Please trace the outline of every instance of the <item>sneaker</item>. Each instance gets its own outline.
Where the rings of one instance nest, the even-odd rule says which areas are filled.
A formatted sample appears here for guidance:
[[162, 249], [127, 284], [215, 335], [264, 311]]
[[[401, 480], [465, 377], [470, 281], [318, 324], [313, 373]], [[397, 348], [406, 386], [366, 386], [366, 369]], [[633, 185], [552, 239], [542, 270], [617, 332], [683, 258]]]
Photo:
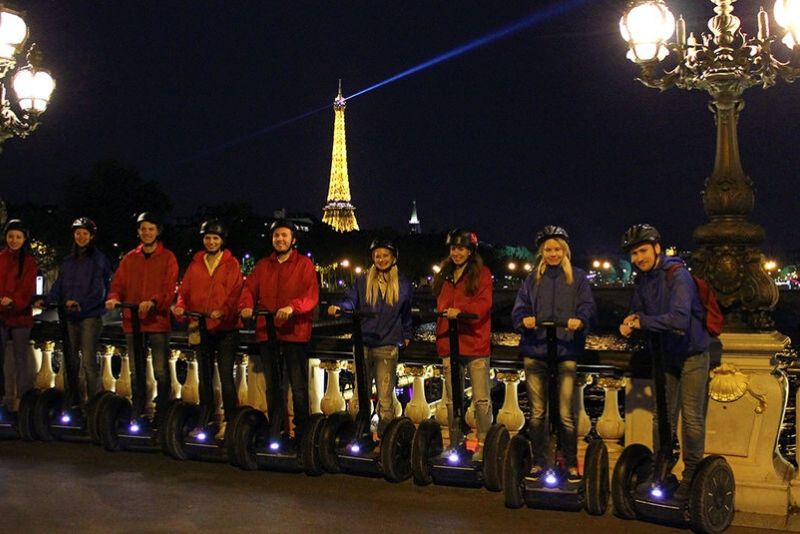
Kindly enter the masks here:
[[544, 468], [538, 465], [534, 465], [530, 470], [529, 475], [528, 473], [528, 478], [535, 480], [539, 480], [544, 472]]
[[220, 425], [218, 430], [214, 438], [218, 441], [223, 441], [225, 438], [226, 428], [227, 424], [224, 420]]
[[483, 460], [483, 446], [479, 444], [478, 448], [476, 450], [473, 454], [472, 457], [472, 461], [474, 462], [481, 463]]
[[691, 493], [691, 480], [683, 479], [678, 486], [678, 487], [673, 496], [676, 501], [688, 501]]
[[188, 433], [188, 437], [192, 438], [193, 439], [197, 439], [197, 438], [200, 434], [205, 432], [205, 430], [202, 426], [198, 426], [192, 430]]
[[571, 484], [577, 484], [582, 481], [582, 477], [577, 468], [576, 467], [572, 467], [568, 469], [567, 482]]

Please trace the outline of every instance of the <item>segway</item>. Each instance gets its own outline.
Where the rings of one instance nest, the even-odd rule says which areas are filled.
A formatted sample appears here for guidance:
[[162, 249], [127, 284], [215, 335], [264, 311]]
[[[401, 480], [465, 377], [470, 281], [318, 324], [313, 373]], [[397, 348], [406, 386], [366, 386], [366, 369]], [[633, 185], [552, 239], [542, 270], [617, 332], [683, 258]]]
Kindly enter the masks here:
[[[466, 435], [470, 430], [465, 420], [466, 405], [464, 391], [464, 374], [462, 370], [464, 363], [460, 355], [458, 335], [458, 325], [460, 320], [477, 319], [477, 314], [460, 313], [457, 319], [448, 319], [448, 329], [450, 348], [451, 374], [447, 379], [451, 380], [452, 388], [453, 418], [449, 427], [458, 429], [457, 435], [450, 435], [450, 448], [444, 451], [441, 429], [438, 422], [433, 419], [425, 420], [417, 427], [412, 441], [411, 464], [413, 479], [417, 485], [427, 485], [431, 483], [469, 487], [485, 487], [491, 491], [500, 491], [502, 487], [502, 459], [509, 442], [509, 433], [504, 425], [493, 424], [487, 434], [484, 445], [483, 462], [473, 461], [474, 452], [466, 448]], [[446, 317], [446, 312], [436, 312], [440, 317]]]
[[[231, 447], [234, 463], [244, 470], [255, 470], [259, 469], [290, 472], [304, 472], [310, 476], [320, 476], [324, 471], [320, 461], [318, 446], [320, 431], [325, 417], [321, 414], [314, 414], [309, 416], [302, 436], [289, 437], [288, 432], [281, 431], [276, 434], [271, 431], [268, 417], [260, 410], [247, 406], [242, 409], [228, 425], [232, 441]], [[273, 311], [256, 309], [253, 313], [254, 317], [265, 316], [268, 337], [267, 346], [271, 354], [276, 358], [280, 349], [275, 326], [275, 319]], [[280, 411], [286, 413], [286, 397], [282, 393]], [[286, 379], [282, 367], [276, 380], [280, 382]]]
[[[122, 450], [149, 451], [160, 451], [157, 422], [143, 416], [147, 402], [146, 367], [147, 363], [143, 336], [138, 311], [139, 304], [133, 303], [120, 303], [116, 307], [130, 310], [133, 339], [131, 356], [134, 362], [134, 375], [133, 402], [126, 397], [110, 392], [97, 405], [97, 420], [99, 424], [99, 434], [104, 448], [111, 452]], [[168, 405], [163, 402], [164, 408], [157, 415], [162, 420]]]
[[609, 496], [609, 475], [608, 452], [604, 442], [598, 438], [590, 442], [584, 456], [583, 480], [572, 484], [567, 477], [567, 470], [563, 462], [561, 436], [562, 425], [559, 410], [559, 390], [556, 328], [566, 328], [566, 323], [549, 322], [539, 322], [537, 328], [546, 328], [548, 360], [548, 390], [549, 454], [552, 464], [537, 477], [529, 475], [533, 463], [531, 426], [528, 426], [528, 435], [522, 431], [511, 440], [504, 459], [503, 472], [503, 486], [505, 505], [510, 508], [519, 508], [525, 504], [531, 508], [579, 511], [585, 508], [590, 515], [603, 515], [607, 509]]
[[[12, 411], [7, 409], [4, 405], [0, 405], [0, 439], [16, 439], [21, 438], [26, 441], [32, 441], [36, 439], [33, 415], [33, 408], [41, 390], [34, 388], [30, 388], [22, 397], [19, 404], [18, 411]], [[5, 378], [2, 358], [7, 347], [3, 346], [0, 350], [0, 399], [5, 398]]]
[[655, 391], [659, 444], [659, 450], [655, 455], [643, 444], [631, 444], [624, 449], [615, 467], [612, 479], [612, 497], [616, 516], [626, 519], [638, 518], [652, 522], [692, 528], [695, 532], [716, 533], [724, 531], [730, 526], [734, 516], [735, 482], [733, 473], [725, 458], [719, 455], [708, 455], [698, 465], [692, 480], [688, 499], [676, 498], [675, 493], [679, 485], [677, 478], [670, 472], [674, 464], [672, 429], [668, 418], [662, 337], [658, 335], [650, 338], [653, 380]]
[[354, 420], [347, 411], [335, 413], [325, 419], [320, 435], [319, 446], [320, 459], [326, 471], [332, 473], [342, 472], [377, 477], [384, 477], [391, 482], [400, 482], [411, 477], [411, 445], [415, 430], [413, 422], [407, 417], [394, 418], [386, 427], [379, 442], [372, 439], [371, 424], [373, 413], [370, 408], [371, 398], [371, 381], [367, 375], [361, 321], [361, 317], [373, 317], [377, 314], [350, 310], [341, 310], [342, 314], [351, 316], [353, 323], [353, 333], [354, 361], [356, 373], [356, 391], [358, 403], [358, 411]]
[[[198, 364], [200, 395], [200, 405], [192, 404], [179, 399], [172, 404], [163, 420], [163, 427], [160, 432], [163, 451], [176, 460], [195, 460], [224, 462], [230, 459], [231, 425], [227, 425], [224, 439], [220, 440], [216, 439], [218, 424], [214, 421], [215, 401], [213, 386], [214, 368], [214, 360], [208, 346], [207, 314], [203, 312], [187, 311], [183, 315], [197, 320], [199, 325], [200, 343], [196, 352]], [[137, 375], [145, 367], [137, 365]]]

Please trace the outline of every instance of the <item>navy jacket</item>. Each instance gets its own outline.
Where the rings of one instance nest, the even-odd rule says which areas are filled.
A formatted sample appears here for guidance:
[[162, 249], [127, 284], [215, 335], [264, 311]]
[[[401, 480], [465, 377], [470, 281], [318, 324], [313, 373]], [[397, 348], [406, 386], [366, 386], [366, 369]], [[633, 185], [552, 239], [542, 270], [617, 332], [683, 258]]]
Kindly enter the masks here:
[[376, 347], [389, 345], [402, 346], [404, 339], [413, 339], [413, 333], [411, 313], [411, 305], [412, 293], [411, 284], [400, 274], [399, 279], [399, 290], [398, 301], [390, 307], [379, 293], [378, 301], [371, 307], [366, 300], [366, 285], [368, 272], [356, 279], [352, 287], [347, 290], [343, 300], [337, 305], [345, 310], [352, 310], [356, 309], [376, 313], [377, 317], [362, 317], [362, 329], [364, 345], [368, 347]]
[[[645, 273], [638, 272], [631, 306], [632, 312], [638, 314], [642, 330], [663, 333], [663, 348], [668, 361], [680, 364], [689, 355], [700, 353], [708, 350], [710, 338], [703, 322], [704, 309], [699, 297], [695, 282], [682, 260], [678, 258], [661, 255], [656, 267]], [[680, 265], [672, 272], [668, 283], [666, 275], [668, 269], [674, 265]]]
[[536, 317], [537, 322], [549, 321], [564, 322], [571, 318], [578, 318], [584, 324], [580, 330], [573, 332], [563, 328], [557, 328], [558, 348], [558, 360], [576, 360], [584, 351], [586, 334], [596, 314], [596, 308], [586, 274], [583, 270], [573, 267], [573, 285], [567, 285], [561, 266], [547, 268], [537, 285], [536, 273], [529, 275], [518, 292], [512, 312], [512, 319], [515, 329], [521, 333], [519, 349], [522, 356], [547, 359], [546, 329], [537, 327], [533, 330], [526, 329], [522, 323], [522, 318], [530, 316]]
[[67, 311], [68, 320], [77, 321], [91, 317], [100, 317], [106, 313], [105, 306], [106, 297], [110, 286], [111, 268], [109, 261], [104, 254], [93, 247], [91, 251], [80, 257], [71, 254], [65, 258], [59, 269], [59, 275], [47, 298], [47, 303], [60, 303], [69, 300], [76, 300], [80, 306], [80, 311]]

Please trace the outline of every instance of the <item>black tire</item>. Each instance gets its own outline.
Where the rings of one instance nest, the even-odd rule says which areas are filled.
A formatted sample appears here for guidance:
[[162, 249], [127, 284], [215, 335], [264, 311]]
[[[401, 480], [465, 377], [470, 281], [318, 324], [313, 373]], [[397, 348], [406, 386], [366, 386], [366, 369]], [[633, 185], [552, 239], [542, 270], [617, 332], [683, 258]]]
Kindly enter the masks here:
[[227, 422], [226, 427], [223, 444], [227, 461], [234, 467], [238, 467], [238, 462], [235, 449], [236, 448], [235, 439], [236, 428], [244, 414], [252, 407], [249, 406], [239, 406]]
[[337, 449], [348, 443], [354, 438], [355, 424], [347, 411], [342, 411], [327, 416], [320, 431], [319, 444], [319, 454], [320, 462], [326, 472], [331, 473], [340, 473], [340, 468], [338, 461]]
[[520, 508], [525, 504], [524, 493], [524, 480], [532, 465], [532, 454], [530, 442], [525, 435], [518, 434], [509, 441], [503, 460], [503, 480], [502, 484], [504, 497], [504, 503], [506, 507], [514, 509]]
[[34, 410], [33, 419], [35, 432], [39, 440], [48, 442], [53, 441], [55, 437], [50, 430], [50, 424], [53, 419], [59, 412], [63, 410], [64, 392], [53, 388], [42, 392], [38, 397], [34, 406]]
[[615, 466], [611, 484], [611, 493], [615, 515], [624, 519], [632, 519], [636, 518], [633, 493], [638, 484], [643, 482], [652, 475], [653, 465], [652, 451], [642, 444], [633, 444], [624, 449]]
[[503, 486], [503, 462], [506, 450], [510, 440], [510, 436], [508, 431], [504, 425], [493, 424], [489, 430], [485, 439], [482, 471], [484, 480], [485, 487], [490, 491], [497, 492], [502, 490]]
[[706, 534], [714, 534], [722, 532], [729, 527], [734, 517], [735, 484], [734, 475], [728, 463], [722, 456], [712, 455], [704, 459], [698, 466], [692, 482], [689, 503], [690, 526], [694, 532]]
[[320, 433], [325, 420], [325, 416], [321, 414], [314, 414], [308, 419], [303, 433], [301, 437], [300, 449], [301, 457], [301, 462], [303, 470], [308, 476], [319, 476], [324, 473], [319, 454], [319, 443]]
[[231, 437], [233, 449], [233, 457], [236, 466], [247, 471], [253, 471], [259, 468], [256, 453], [259, 443], [261, 443], [261, 436], [265, 436], [268, 432], [268, 421], [264, 413], [253, 408], [250, 408], [239, 413], [236, 421], [232, 422], [233, 428]]
[[179, 399], [175, 399], [167, 408], [159, 424], [158, 435], [158, 439], [161, 445], [162, 452], [167, 456], [171, 456], [169, 447], [168, 430], [168, 426], [169, 422], [172, 417], [172, 413], [176, 407], [183, 402]]
[[103, 445], [102, 439], [100, 433], [100, 416], [103, 410], [103, 406], [110, 396], [115, 396], [114, 392], [106, 391], [95, 394], [89, 401], [86, 406], [86, 418], [87, 430], [90, 438], [90, 442], [95, 445]]
[[169, 415], [166, 426], [165, 440], [168, 453], [174, 459], [183, 461], [191, 458], [191, 455], [184, 445], [184, 439], [187, 434], [198, 425], [199, 414], [200, 410], [199, 406], [189, 404], [181, 402], [174, 406]]
[[430, 460], [443, 452], [443, 446], [441, 430], [439, 423], [432, 419], [427, 419], [420, 424], [415, 431], [412, 443], [411, 456], [411, 468], [414, 484], [422, 486], [431, 484], [433, 481], [430, 471]]
[[127, 398], [114, 394], [101, 401], [97, 408], [99, 412], [95, 418], [99, 423], [99, 433], [103, 447], [110, 452], [118, 452], [121, 448], [118, 432], [118, 425], [119, 421], [130, 421], [132, 416], [133, 408], [130, 402]]
[[407, 417], [400, 417], [392, 420], [385, 429], [381, 441], [381, 463], [386, 481], [395, 483], [404, 481], [411, 477], [412, 473], [411, 466], [411, 458], [412, 444], [415, 432], [415, 427], [412, 421]]
[[599, 516], [604, 515], [608, 507], [609, 495], [609, 464], [607, 447], [602, 440], [596, 439], [589, 443], [584, 458], [584, 472], [583, 476], [585, 507], [588, 514]]
[[23, 396], [20, 402], [19, 410], [17, 416], [17, 428], [21, 439], [25, 441], [33, 441], [39, 438], [35, 431], [34, 417], [34, 409], [38, 398], [41, 394], [41, 390], [35, 389], [29, 389]]

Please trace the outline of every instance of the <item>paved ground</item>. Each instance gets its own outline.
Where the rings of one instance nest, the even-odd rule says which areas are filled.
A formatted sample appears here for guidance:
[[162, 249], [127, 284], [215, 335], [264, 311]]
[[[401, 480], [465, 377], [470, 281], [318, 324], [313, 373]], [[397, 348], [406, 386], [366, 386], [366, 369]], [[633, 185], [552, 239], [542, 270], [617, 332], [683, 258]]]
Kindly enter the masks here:
[[[478, 490], [434, 486], [416, 487], [412, 483], [390, 484], [382, 480], [329, 474], [318, 478], [269, 472], [248, 473], [223, 464], [174, 461], [159, 454], [110, 453], [85, 444], [0, 442], [0, 532], [137, 532], [192, 532], [200, 530], [214, 532], [381, 532], [511, 532], [610, 532], [641, 533], [682, 532], [660, 526], [620, 520], [609, 513], [599, 519], [585, 514], [505, 509], [500, 495]], [[751, 532], [756, 530], [738, 527], [729, 532]]]

